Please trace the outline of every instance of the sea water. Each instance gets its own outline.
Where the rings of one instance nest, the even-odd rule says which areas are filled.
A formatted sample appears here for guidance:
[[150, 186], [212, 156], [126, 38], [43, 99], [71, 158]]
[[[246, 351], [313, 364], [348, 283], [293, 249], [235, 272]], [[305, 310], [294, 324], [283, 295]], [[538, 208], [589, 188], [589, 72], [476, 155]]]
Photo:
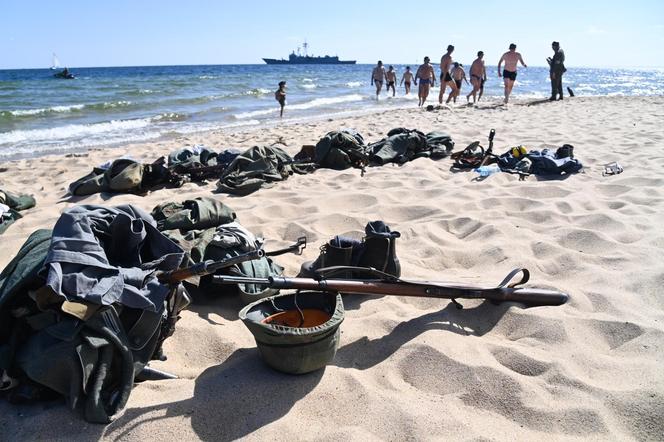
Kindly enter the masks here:
[[[0, 70], [0, 161], [57, 152], [70, 152], [96, 146], [113, 146], [121, 143], [143, 141], [213, 129], [236, 129], [280, 122], [274, 94], [279, 81], [287, 80], [287, 104], [283, 121], [288, 122], [338, 115], [417, 106], [417, 88], [413, 86], [410, 96], [406, 96], [402, 87], [397, 87], [397, 96], [392, 98], [383, 93], [380, 100], [375, 100], [375, 89], [370, 84], [372, 65], [300, 65], [286, 66], [264, 65], [208, 65], [204, 66], [179, 66], [70, 68], [76, 79], [70, 80], [52, 78], [54, 71], [45, 69], [19, 70]], [[570, 86], [578, 96], [603, 95], [664, 95], [664, 69], [615, 69], [569, 68], [564, 78], [564, 87]], [[520, 70], [512, 98], [546, 98], [551, 93], [547, 67], [531, 67]], [[488, 80], [485, 86], [485, 96], [489, 100], [502, 97], [502, 79], [498, 78], [494, 67], [487, 67]], [[438, 87], [431, 91], [429, 103], [437, 102]], [[406, 65], [395, 65], [399, 81]], [[464, 83], [462, 94], [468, 93], [472, 88]], [[460, 103], [465, 103], [465, 96], [459, 96]]]

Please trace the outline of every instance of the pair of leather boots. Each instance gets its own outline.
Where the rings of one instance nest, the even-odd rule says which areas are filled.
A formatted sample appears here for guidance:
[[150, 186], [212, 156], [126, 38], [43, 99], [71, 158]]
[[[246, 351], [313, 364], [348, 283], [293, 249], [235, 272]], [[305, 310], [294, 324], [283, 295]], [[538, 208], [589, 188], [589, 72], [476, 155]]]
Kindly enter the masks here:
[[[314, 277], [317, 269], [337, 266], [345, 266], [373, 268], [398, 278], [401, 271], [400, 264], [396, 254], [396, 239], [400, 237], [400, 233], [392, 230], [382, 221], [371, 221], [365, 227], [365, 236], [362, 241], [340, 236], [336, 236], [321, 247], [321, 253], [316, 260], [303, 263], [298, 277]], [[333, 274], [335, 278], [350, 278], [348, 279], [367, 277], [367, 274], [356, 270], [348, 270]]]

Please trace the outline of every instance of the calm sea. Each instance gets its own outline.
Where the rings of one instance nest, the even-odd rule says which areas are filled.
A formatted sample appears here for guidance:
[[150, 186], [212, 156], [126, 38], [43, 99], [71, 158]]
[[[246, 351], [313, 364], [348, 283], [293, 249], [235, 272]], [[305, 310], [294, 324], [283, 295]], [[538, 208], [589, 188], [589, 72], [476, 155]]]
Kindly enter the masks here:
[[[417, 107], [416, 93], [405, 97], [402, 87], [398, 89], [397, 97], [376, 101], [370, 83], [371, 65], [303, 66], [221, 65], [217, 66], [188, 66], [73, 68], [74, 80], [54, 79], [52, 70], [0, 70], [0, 161], [49, 153], [75, 151], [94, 146], [111, 146], [119, 143], [141, 141], [211, 129], [247, 127], [275, 123], [278, 119], [278, 106], [273, 94], [279, 81], [286, 80], [288, 84], [287, 106], [284, 121], [294, 121], [342, 113], [350, 113], [401, 107]], [[563, 84], [572, 88], [577, 95], [664, 95], [664, 69], [607, 69], [569, 68]], [[549, 96], [548, 70], [542, 67], [520, 69], [514, 98], [540, 98]], [[490, 99], [502, 96], [502, 83], [491, 67], [484, 94]], [[400, 80], [406, 65], [395, 65]], [[470, 90], [464, 83], [464, 94]]]

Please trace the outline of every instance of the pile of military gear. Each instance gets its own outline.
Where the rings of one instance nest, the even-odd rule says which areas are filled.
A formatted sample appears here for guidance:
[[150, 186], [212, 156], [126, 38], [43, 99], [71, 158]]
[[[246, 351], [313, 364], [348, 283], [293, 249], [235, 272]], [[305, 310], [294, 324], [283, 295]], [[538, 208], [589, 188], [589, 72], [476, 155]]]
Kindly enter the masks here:
[[243, 152], [236, 149], [227, 149], [219, 153], [213, 151], [203, 146], [198, 145], [191, 148], [177, 149], [167, 157], [161, 157], [152, 163], [144, 164], [129, 158], [121, 158], [93, 168], [91, 172], [70, 184], [69, 191], [72, 195], [81, 196], [102, 192], [117, 193], [140, 193], [162, 187], [179, 187], [188, 182], [200, 182], [212, 179], [219, 179], [218, 187], [220, 192], [244, 195], [249, 194], [271, 182], [283, 180], [294, 173], [307, 173], [315, 169], [310, 165], [299, 165], [281, 149], [273, 146], [263, 147], [255, 146]]
[[121, 158], [96, 167], [88, 174], [70, 184], [69, 191], [72, 195], [81, 196], [102, 192], [119, 193], [140, 193], [160, 187], [179, 187], [190, 181], [198, 182], [218, 178], [217, 186], [218, 192], [238, 195], [246, 195], [286, 179], [291, 175], [311, 173], [317, 168], [329, 168], [341, 170], [353, 167], [363, 169], [369, 165], [379, 166], [389, 162], [401, 164], [422, 157], [437, 159], [446, 157], [455, 144], [447, 133], [433, 132], [426, 135], [416, 130], [397, 128], [388, 132], [387, 137], [375, 143], [366, 145], [361, 134], [351, 130], [333, 131], [321, 138], [314, 148], [305, 147], [293, 158], [277, 146], [254, 146], [242, 152], [236, 149], [227, 149], [219, 154], [201, 145], [175, 150], [167, 158], [161, 157], [152, 163], [144, 164], [129, 158]]
[[377, 166], [389, 163], [393, 163], [402, 164], [418, 158], [430, 158], [435, 160], [443, 158], [449, 155], [454, 146], [453, 140], [447, 133], [441, 132], [432, 132], [425, 134], [417, 130], [402, 128], [396, 128], [391, 130], [387, 133], [387, 137], [379, 141], [368, 146], [370, 153], [370, 161], [371, 165]]
[[530, 150], [522, 145], [512, 147], [500, 155], [493, 154], [493, 139], [496, 131], [492, 129], [489, 135], [489, 146], [486, 150], [477, 140], [461, 151], [452, 153], [450, 157], [455, 161], [450, 170], [473, 170], [482, 166], [496, 163], [501, 171], [520, 175], [522, 179], [531, 174], [545, 176], [577, 173], [583, 169], [582, 163], [574, 157], [574, 146], [566, 144], [554, 149]]
[[15, 194], [6, 190], [0, 189], [0, 235], [14, 222], [23, 216], [17, 212], [33, 208], [36, 204], [35, 198], [29, 195], [19, 194]]
[[[209, 261], [223, 261], [263, 249], [264, 239], [256, 236], [239, 223], [236, 213], [226, 205], [214, 198], [200, 197], [180, 203], [173, 202], [159, 205], [153, 209], [152, 214], [157, 223], [157, 227], [169, 238], [182, 247], [187, 253], [189, 267]], [[273, 261], [271, 257], [290, 252], [300, 253], [307, 241], [299, 241], [296, 245], [281, 250], [265, 253], [252, 259], [240, 262], [216, 271], [215, 274], [221, 274], [250, 277], [267, 277], [281, 275], [284, 269]], [[239, 284], [233, 287], [220, 288], [212, 285], [212, 275], [206, 275], [199, 278], [188, 278], [189, 281], [203, 291], [213, 294], [239, 295], [245, 304], [275, 294], [274, 290], [255, 284]]]
[[140, 193], [160, 187], [179, 187], [189, 181], [198, 182], [213, 178], [218, 178], [221, 173], [240, 152], [234, 149], [228, 149], [220, 153], [215, 152], [201, 145], [197, 145], [193, 147], [187, 147], [171, 152], [168, 157], [161, 157], [149, 164], [141, 163], [131, 158], [119, 158], [96, 167], [88, 174], [70, 184], [69, 190], [72, 195], [80, 196], [89, 195], [101, 192], [118, 193]]
[[72, 409], [80, 405], [89, 422], [108, 423], [125, 406], [135, 380], [154, 377], [155, 371], [146, 365], [153, 359], [163, 359], [162, 343], [172, 334], [180, 312], [190, 301], [181, 284], [164, 285], [159, 280], [158, 275], [179, 268], [185, 257], [183, 250], [159, 232], [151, 216], [134, 206], [105, 207], [88, 205], [74, 207], [64, 212], [52, 230], [38, 230], [31, 235], [15, 257], [0, 274], [0, 387], [12, 403], [24, 403], [59, 395], [64, 396]]
[[553, 149], [546, 148], [541, 150], [529, 150], [523, 146], [517, 146], [509, 149], [497, 158], [498, 164], [502, 171], [524, 175], [532, 174], [542, 176], [563, 175], [567, 175], [579, 172], [583, 169], [583, 165], [578, 159], [574, 158], [574, 146], [565, 143], [563, 146]]
[[[364, 170], [368, 166], [379, 166], [389, 163], [401, 164], [422, 157], [437, 159], [447, 156], [454, 146], [452, 138], [444, 132], [431, 132], [426, 135], [418, 130], [402, 128], [394, 128], [387, 133], [387, 137], [377, 142], [366, 145], [361, 134], [349, 129], [329, 132], [315, 145], [314, 156], [309, 158], [316, 163], [318, 167], [342, 170], [352, 167]], [[299, 155], [306, 158], [303, 150]]]
[[285, 180], [294, 173], [303, 174], [311, 172], [315, 169], [312, 164], [295, 162], [282, 148], [274, 146], [255, 146], [238, 155], [223, 171], [217, 184], [219, 192], [240, 195], [246, 195], [252, 193], [261, 188], [269, 187], [272, 183]]

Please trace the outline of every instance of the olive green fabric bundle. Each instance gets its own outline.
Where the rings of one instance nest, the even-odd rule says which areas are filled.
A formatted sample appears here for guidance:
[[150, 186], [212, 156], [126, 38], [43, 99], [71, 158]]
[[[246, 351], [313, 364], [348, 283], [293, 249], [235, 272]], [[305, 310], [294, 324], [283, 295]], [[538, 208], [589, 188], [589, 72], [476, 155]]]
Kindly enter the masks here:
[[315, 160], [319, 167], [339, 170], [343, 170], [352, 167], [362, 168], [368, 163], [368, 157], [362, 136], [359, 133], [347, 130], [341, 131], [331, 131], [319, 140], [315, 147]]
[[[260, 249], [263, 245], [263, 239], [256, 236], [237, 222], [217, 226], [212, 239], [207, 246], [203, 259], [217, 261], [232, 258], [244, 253]], [[258, 259], [244, 262], [220, 271], [221, 273], [247, 277], [264, 278], [281, 275], [284, 270], [269, 257], [264, 256]], [[279, 291], [259, 284], [243, 284], [237, 284], [237, 290], [244, 304], [250, 303], [276, 294]], [[205, 285], [208, 277], [203, 277], [201, 282]], [[219, 291], [219, 285], [214, 289]]]
[[368, 148], [371, 154], [371, 165], [377, 166], [392, 162], [400, 164], [419, 158], [426, 158], [439, 159], [448, 156], [454, 146], [454, 143], [449, 135], [443, 132], [432, 132], [425, 134], [417, 130], [402, 128], [396, 128], [389, 131], [386, 138], [375, 143], [370, 144]]
[[0, 189], [0, 203], [8, 207], [9, 211], [4, 211], [0, 209], [0, 235], [14, 222], [22, 217], [18, 212], [24, 210], [34, 207], [36, 204], [35, 198], [29, 195], [19, 194], [15, 194], [6, 190]]
[[205, 229], [232, 222], [237, 218], [235, 212], [229, 207], [220, 201], [216, 199], [208, 197], [199, 197], [192, 200], [186, 200], [181, 203], [171, 202], [159, 205], [153, 209], [151, 214], [157, 222], [158, 229], [162, 231], [176, 229], [189, 231], [195, 229]]
[[168, 157], [168, 166], [171, 167], [178, 166], [186, 168], [186, 167], [217, 166], [217, 153], [203, 146], [196, 146], [193, 148], [186, 148], [178, 149], [170, 153]]
[[69, 190], [72, 195], [81, 196], [89, 195], [101, 192], [131, 192], [140, 191], [144, 172], [144, 165], [133, 160], [129, 159], [117, 159], [106, 169], [95, 167], [92, 172], [70, 184]]
[[[266, 364], [279, 371], [292, 374], [303, 374], [323, 368], [333, 360], [339, 345], [340, 335], [340, 326], [344, 319], [345, 313], [341, 295], [327, 292], [299, 292], [294, 294], [282, 294], [257, 301], [244, 307], [239, 314], [240, 318], [254, 336], [261, 356]], [[304, 311], [309, 309], [319, 310], [326, 313], [329, 318], [325, 323], [311, 327], [294, 327], [267, 322], [266, 319], [278, 313], [295, 310]]]
[[[186, 200], [181, 203], [169, 202], [156, 206], [151, 213], [156, 220], [158, 229], [187, 252], [189, 265], [194, 265], [208, 260], [219, 261], [235, 257], [242, 254], [263, 248], [263, 239], [257, 237], [238, 222], [236, 213], [228, 206], [215, 198], [199, 197], [192, 200]], [[211, 276], [191, 277], [188, 282], [216, 294], [230, 290], [239, 294], [244, 304], [276, 294], [278, 291], [259, 284], [239, 284], [234, 287], [213, 285]], [[269, 257], [262, 257], [254, 260], [248, 261], [217, 271], [221, 274], [265, 278], [282, 274], [283, 268], [277, 264]]]
[[294, 173], [304, 174], [314, 170], [308, 165], [302, 165], [294, 164], [294, 160], [283, 150], [275, 146], [254, 146], [236, 157], [223, 172], [217, 186], [220, 192], [238, 195], [247, 195], [254, 192], [263, 187], [268, 187], [271, 183], [284, 180]]

